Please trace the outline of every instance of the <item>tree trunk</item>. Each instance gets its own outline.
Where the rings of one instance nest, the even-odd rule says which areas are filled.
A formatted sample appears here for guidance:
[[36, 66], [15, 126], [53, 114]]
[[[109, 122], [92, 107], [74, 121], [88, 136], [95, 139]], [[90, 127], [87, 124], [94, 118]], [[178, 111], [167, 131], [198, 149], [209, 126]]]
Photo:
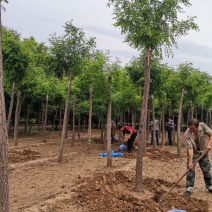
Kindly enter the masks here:
[[63, 147], [64, 142], [66, 133], [67, 123], [68, 109], [70, 96], [71, 84], [71, 76], [69, 76], [68, 83], [67, 93], [66, 97], [65, 112], [64, 110], [63, 126], [61, 136], [60, 146], [59, 147], [59, 151], [58, 162], [60, 163], [62, 161]]
[[29, 116], [29, 107], [30, 107], [28, 103], [27, 104], [27, 110], [25, 120], [25, 134], [29, 133], [28, 132]]
[[135, 128], [135, 109], [133, 107], [132, 112], [132, 127]]
[[[67, 140], [68, 136], [69, 123], [69, 119], [70, 111], [68, 107], [68, 115], [66, 121], [66, 127], [65, 140]], [[68, 106], [69, 108], [69, 105]]]
[[169, 100], [169, 116], [173, 115], [172, 114], [172, 100]]
[[157, 145], [156, 140], [155, 125], [155, 119], [154, 104], [154, 97], [152, 94], [151, 98], [152, 96], [152, 120], [153, 124], [152, 122], [153, 132], [153, 143], [154, 149]]
[[[123, 111], [121, 109], [120, 118], [120, 126], [123, 126]], [[120, 142], [123, 135], [121, 131], [119, 131], [119, 140]]]
[[75, 138], [75, 119], [76, 105], [76, 94], [74, 94], [73, 109], [73, 118], [72, 116], [73, 122], [72, 121], [73, 125], [73, 129], [72, 138], [71, 146], [74, 146]]
[[89, 92], [89, 113], [88, 128], [88, 147], [87, 151], [89, 154], [91, 142], [91, 133], [92, 119], [92, 94], [93, 90], [91, 85], [90, 87]]
[[78, 140], [80, 140], [80, 114], [78, 117]]
[[211, 129], [211, 110], [209, 108], [209, 114], [208, 125]]
[[195, 108], [195, 118], [198, 119], [197, 116], [197, 105]]
[[190, 119], [190, 109], [189, 107], [187, 114], [187, 124], [188, 126], [188, 122]]
[[61, 136], [62, 126], [62, 109], [60, 105], [60, 115], [59, 128], [59, 136]]
[[149, 94], [150, 80], [150, 72], [151, 52], [151, 48], [150, 45], [147, 49], [147, 54], [145, 60], [145, 78], [143, 95], [142, 102], [140, 118], [139, 126], [138, 141], [138, 147], [136, 165], [136, 180], [135, 187], [136, 191], [143, 191], [142, 186], [142, 175], [143, 159], [143, 155], [145, 151], [146, 132], [147, 112], [147, 107]]
[[43, 142], [46, 143], [46, 130], [47, 124], [48, 110], [48, 90], [46, 93], [46, 100], [45, 115], [44, 119], [43, 134]]
[[7, 130], [6, 115], [4, 94], [3, 79], [3, 73], [2, 52], [2, 36], [1, 15], [1, 1], [0, 3], [0, 211], [3, 212], [9, 212], [9, 196], [8, 175], [8, 135]]
[[207, 110], [206, 115], [206, 122], [205, 122], [208, 126], [209, 114], [209, 110]]
[[146, 140], [148, 141], [149, 140], [149, 136], [151, 132], [150, 131], [149, 125], [150, 121], [150, 111], [148, 108], [147, 115], [147, 121], [148, 125], [147, 130]]
[[57, 132], [58, 128], [58, 122], [59, 124], [57, 117], [58, 113], [58, 109], [57, 109], [54, 117], [53, 124], [52, 129], [53, 127], [52, 131], [56, 130]]
[[162, 121], [161, 119], [162, 127], [162, 146], [164, 146], [165, 140], [165, 124], [164, 109], [164, 98], [162, 98], [162, 106], [161, 113], [161, 117]]
[[11, 92], [11, 97], [9, 110], [8, 114], [7, 125], [7, 131], [9, 135], [10, 129], [10, 125], [11, 119], [13, 108], [14, 100], [14, 96], [15, 84], [13, 81]]
[[181, 90], [181, 94], [178, 113], [177, 129], [177, 145], [178, 155], [181, 156], [181, 138], [180, 140], [181, 126], [182, 108], [184, 96], [184, 85]]
[[112, 163], [111, 150], [111, 127], [112, 129], [111, 120], [111, 115], [112, 107], [111, 92], [112, 80], [111, 76], [108, 77], [109, 91], [108, 104], [107, 121], [107, 167], [112, 167]]
[[18, 133], [19, 117], [20, 107], [20, 103], [21, 93], [22, 92], [18, 91], [17, 101], [16, 105], [15, 116], [14, 133], [14, 146], [17, 146], [18, 144], [18, 139], [17, 141]]
[[84, 132], [86, 128], [86, 126], [85, 128], [86, 122], [85, 116], [84, 115], [83, 128]]
[[189, 117], [193, 118], [193, 107], [191, 99], [190, 102], [190, 110], [191, 116]]
[[102, 142], [104, 146], [103, 149], [105, 150], [107, 145], [106, 144], [106, 139], [104, 139], [104, 125], [102, 120], [100, 124], [101, 124], [101, 144]]
[[203, 117], [203, 106], [201, 109], [201, 120], [199, 121], [204, 122]]

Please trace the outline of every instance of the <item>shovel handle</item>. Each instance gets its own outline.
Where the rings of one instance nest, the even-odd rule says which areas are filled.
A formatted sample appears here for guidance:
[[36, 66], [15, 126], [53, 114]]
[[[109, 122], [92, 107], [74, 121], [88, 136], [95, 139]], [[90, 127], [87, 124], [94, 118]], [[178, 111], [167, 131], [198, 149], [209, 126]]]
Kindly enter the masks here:
[[[178, 180], [171, 188], [159, 201], [159, 203], [160, 203], [165, 200], [165, 199], [168, 195], [176, 186], [182, 179], [191, 169], [189, 167], [187, 170]], [[200, 155], [201, 156], [197, 158], [193, 164], [195, 166], [198, 161], [209, 151], [207, 150], [206, 150]]]

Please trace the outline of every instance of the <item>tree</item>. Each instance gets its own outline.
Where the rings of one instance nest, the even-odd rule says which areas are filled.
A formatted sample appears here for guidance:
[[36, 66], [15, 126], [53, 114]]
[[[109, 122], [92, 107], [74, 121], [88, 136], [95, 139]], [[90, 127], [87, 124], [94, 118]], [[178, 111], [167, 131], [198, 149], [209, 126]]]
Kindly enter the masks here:
[[[20, 35], [15, 31], [14, 30], [3, 27], [3, 31], [2, 38], [3, 41], [2, 50], [4, 60], [3, 61], [4, 71], [4, 75], [12, 85], [10, 106], [8, 112], [8, 117], [7, 121], [8, 127], [7, 125], [8, 133], [9, 133], [10, 124], [12, 113], [13, 103], [14, 99], [15, 87], [17, 84], [19, 90], [20, 83], [25, 75], [26, 71], [29, 61], [28, 53], [26, 53], [25, 49], [21, 42], [20, 37]], [[14, 143], [16, 143], [15, 139], [14, 138]]]
[[150, 73], [152, 55], [162, 55], [161, 49], [162, 45], [165, 46], [165, 52], [169, 55], [171, 46], [177, 44], [176, 39], [183, 35], [186, 35], [188, 31], [192, 29], [197, 30], [198, 28], [194, 21], [194, 17], [189, 17], [185, 20], [178, 21], [178, 13], [183, 11], [181, 5], [186, 7], [191, 5], [188, 0], [181, 0], [179, 1], [175, 0], [159, 1], [151, 0], [147, 1], [139, 0], [130, 1], [124, 0], [109, 0], [107, 5], [114, 5], [114, 14], [116, 21], [115, 26], [121, 28], [122, 34], [125, 34], [125, 41], [129, 43], [130, 46], [143, 51], [145, 54], [145, 78], [143, 94], [143, 99], [141, 107], [140, 124], [139, 123], [138, 147], [136, 167], [136, 181], [135, 188], [138, 192], [143, 190], [141, 185], [142, 179], [142, 168], [143, 148], [146, 138], [147, 105], [149, 95]]
[[8, 175], [8, 137], [6, 121], [5, 102], [4, 96], [3, 77], [3, 72], [2, 51], [2, 32], [1, 17], [2, 5], [2, 1], [0, 1], [0, 136], [1, 134], [0, 143], [0, 211], [4, 212], [8, 212], [9, 210], [9, 196]]
[[52, 66], [48, 68], [53, 70], [56, 76], [63, 78], [64, 74], [68, 79], [67, 92], [66, 97], [65, 110], [64, 115], [62, 132], [60, 146], [59, 151], [58, 162], [61, 162], [62, 158], [63, 149], [63, 145], [65, 138], [67, 128], [68, 118], [69, 103], [71, 86], [72, 81], [74, 77], [82, 71], [82, 63], [86, 56], [89, 57], [90, 52], [95, 45], [94, 38], [90, 38], [88, 41], [85, 37], [85, 33], [81, 29], [74, 26], [71, 21], [65, 23], [64, 29], [65, 33], [64, 35], [58, 37], [54, 34], [49, 40], [51, 45], [50, 48], [51, 62]]

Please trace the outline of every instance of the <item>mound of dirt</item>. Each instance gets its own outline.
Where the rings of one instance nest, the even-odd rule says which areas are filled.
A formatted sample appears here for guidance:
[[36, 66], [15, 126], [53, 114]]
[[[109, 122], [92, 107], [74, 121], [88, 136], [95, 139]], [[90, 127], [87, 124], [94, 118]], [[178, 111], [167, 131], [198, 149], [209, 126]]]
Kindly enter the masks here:
[[41, 153], [33, 151], [28, 149], [22, 150], [24, 151], [20, 150], [22, 151], [12, 150], [10, 149], [8, 153], [8, 160], [10, 164], [10, 162], [13, 163], [25, 162], [27, 161], [34, 160], [40, 157], [39, 154]]
[[74, 200], [76, 204], [86, 209], [86, 211], [111, 211], [115, 212], [122, 211], [140, 211], [151, 212], [155, 211], [162, 212], [167, 211], [171, 209], [180, 209], [192, 212], [201, 212], [199, 211], [209, 212], [207, 201], [199, 200], [195, 198], [188, 198], [177, 193], [173, 193], [168, 196], [168, 199], [165, 199], [162, 203], [158, 203], [162, 195], [166, 193], [165, 191], [161, 191], [161, 185], [168, 187], [172, 186], [174, 184], [158, 179], [148, 178], [144, 179], [144, 193], [139, 193], [134, 191], [135, 180], [135, 176], [131, 173], [122, 171], [115, 171], [115, 172], [97, 176], [90, 178], [85, 178], [78, 181], [80, 185], [72, 191], [76, 193]]

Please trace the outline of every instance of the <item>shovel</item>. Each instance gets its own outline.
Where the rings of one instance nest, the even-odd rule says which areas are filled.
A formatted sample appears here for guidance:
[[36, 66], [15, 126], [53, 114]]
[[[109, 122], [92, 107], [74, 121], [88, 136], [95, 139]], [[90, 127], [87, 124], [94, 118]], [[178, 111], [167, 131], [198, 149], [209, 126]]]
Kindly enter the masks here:
[[[168, 195], [177, 185], [182, 179], [191, 169], [189, 167], [187, 170], [179, 179], [171, 188], [158, 202], [159, 203], [160, 203], [165, 200], [165, 199]], [[198, 161], [209, 151], [205, 150], [200, 156], [200, 157], [196, 159], [197, 160], [193, 163], [194, 167]]]

